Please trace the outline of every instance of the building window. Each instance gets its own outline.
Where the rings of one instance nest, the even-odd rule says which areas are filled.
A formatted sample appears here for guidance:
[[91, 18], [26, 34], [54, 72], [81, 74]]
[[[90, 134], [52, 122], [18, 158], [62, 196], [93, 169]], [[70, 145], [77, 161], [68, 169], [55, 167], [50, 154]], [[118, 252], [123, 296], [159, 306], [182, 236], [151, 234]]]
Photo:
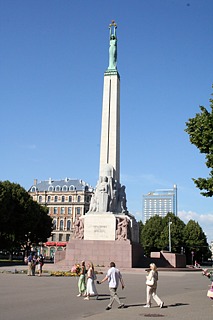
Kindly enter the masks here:
[[39, 202], [42, 202], [42, 196], [39, 196]]
[[65, 202], [65, 196], [62, 196], [61, 198], [61, 202]]
[[54, 198], [54, 202], [58, 202], [58, 196], [55, 196]]
[[47, 198], [47, 202], [50, 202], [51, 200], [51, 196], [48, 196]]
[[54, 187], [53, 186], [49, 186], [48, 191], [54, 191]]
[[60, 220], [60, 230], [63, 231], [64, 227], [63, 229], [64, 225], [64, 221], [62, 220]]
[[57, 214], [58, 212], [58, 208], [56, 207], [54, 207], [54, 214]]
[[61, 214], [64, 214], [65, 212], [65, 208], [63, 207], [61, 207]]
[[69, 197], [68, 201], [71, 202], [72, 202], [72, 196], [69, 196]]
[[36, 187], [32, 187], [31, 190], [31, 192], [36, 192]]
[[70, 234], [66, 234], [66, 241], [68, 242], [70, 239]]
[[62, 191], [67, 191], [67, 186], [66, 185], [62, 187]]
[[69, 188], [70, 191], [74, 191], [75, 189], [75, 188], [72, 184]]
[[57, 230], [56, 229], [57, 220], [55, 218], [53, 221], [53, 230]]
[[60, 191], [61, 190], [60, 186], [56, 186], [55, 191]]
[[80, 215], [81, 213], [81, 209], [82, 208], [78, 207], [76, 209], [76, 214]]
[[67, 230], [71, 230], [71, 221], [69, 220], [67, 220]]
[[56, 241], [56, 234], [54, 232], [52, 235], [52, 241]]
[[81, 196], [78, 196], [77, 198], [77, 202], [81, 202]]
[[71, 215], [72, 213], [72, 207], [68, 207], [68, 214]]
[[63, 239], [63, 234], [59, 234], [59, 241], [62, 241]]

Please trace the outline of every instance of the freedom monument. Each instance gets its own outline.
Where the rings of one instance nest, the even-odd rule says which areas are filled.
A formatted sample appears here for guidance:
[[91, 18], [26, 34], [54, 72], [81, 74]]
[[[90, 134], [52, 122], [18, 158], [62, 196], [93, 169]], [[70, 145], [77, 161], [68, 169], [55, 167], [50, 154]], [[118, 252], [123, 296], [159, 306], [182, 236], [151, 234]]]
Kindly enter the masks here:
[[[108, 266], [110, 261], [115, 261], [119, 267], [133, 267], [137, 266], [142, 253], [141, 247], [139, 244], [139, 229], [138, 224], [133, 216], [128, 212], [125, 186], [121, 184], [120, 179], [120, 76], [117, 69], [117, 36], [116, 32], [117, 26], [113, 20], [109, 27], [110, 34], [109, 35], [109, 65], [104, 74], [101, 136], [100, 153], [100, 158], [99, 179], [93, 195], [91, 201], [89, 210], [86, 214], [75, 221], [73, 238], [67, 245], [64, 260], [65, 265], [70, 266], [82, 260], [91, 260], [95, 265], [104, 266]], [[59, 258], [60, 253], [56, 253], [56, 262], [64, 257]]]

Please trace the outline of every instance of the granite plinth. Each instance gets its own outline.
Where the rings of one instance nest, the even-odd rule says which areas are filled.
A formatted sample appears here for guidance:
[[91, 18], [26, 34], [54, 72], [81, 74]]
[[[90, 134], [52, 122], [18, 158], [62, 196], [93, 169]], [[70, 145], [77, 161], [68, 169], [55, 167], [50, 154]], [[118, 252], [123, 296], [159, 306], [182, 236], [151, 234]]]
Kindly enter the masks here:
[[135, 249], [134, 245], [131, 244], [129, 240], [123, 241], [117, 241], [95, 240], [82, 240], [74, 239], [67, 244], [65, 261], [64, 259], [63, 263], [67, 268], [71, 268], [74, 264], [79, 263], [83, 260], [87, 261], [85, 262], [92, 261], [95, 266], [103, 266], [108, 267], [111, 261], [115, 261], [117, 266], [121, 268], [131, 268], [137, 264], [136, 259], [137, 261], [138, 253]]

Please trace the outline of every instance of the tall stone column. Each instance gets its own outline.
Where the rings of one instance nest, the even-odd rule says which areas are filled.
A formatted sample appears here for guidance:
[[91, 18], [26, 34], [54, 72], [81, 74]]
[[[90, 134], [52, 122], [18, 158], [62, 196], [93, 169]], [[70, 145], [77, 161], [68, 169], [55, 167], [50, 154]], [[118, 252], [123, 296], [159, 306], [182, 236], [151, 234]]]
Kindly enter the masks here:
[[103, 178], [106, 174], [106, 165], [111, 165], [113, 168], [113, 177], [116, 181], [120, 182], [120, 80], [119, 73], [115, 70], [107, 70], [104, 75], [103, 99], [102, 112], [102, 122], [100, 154], [100, 169], [99, 176]]
[[100, 144], [100, 157], [99, 178], [93, 198], [92, 196], [89, 213], [106, 213], [123, 214], [127, 213], [126, 200], [125, 187], [120, 184], [120, 77], [117, 68], [117, 37], [116, 33], [117, 25], [113, 20], [109, 27], [110, 32], [109, 43], [109, 65], [104, 74], [103, 96], [102, 109], [101, 141]]

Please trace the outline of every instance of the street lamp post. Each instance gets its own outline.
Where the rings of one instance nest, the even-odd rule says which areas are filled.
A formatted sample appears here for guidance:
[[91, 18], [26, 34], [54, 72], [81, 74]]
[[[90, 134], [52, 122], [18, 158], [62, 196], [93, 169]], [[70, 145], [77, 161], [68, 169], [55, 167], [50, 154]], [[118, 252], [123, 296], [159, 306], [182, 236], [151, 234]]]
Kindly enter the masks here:
[[168, 222], [169, 231], [169, 252], [171, 252], [171, 228], [170, 227], [172, 223], [171, 220], [170, 216], [169, 219], [169, 224]]

